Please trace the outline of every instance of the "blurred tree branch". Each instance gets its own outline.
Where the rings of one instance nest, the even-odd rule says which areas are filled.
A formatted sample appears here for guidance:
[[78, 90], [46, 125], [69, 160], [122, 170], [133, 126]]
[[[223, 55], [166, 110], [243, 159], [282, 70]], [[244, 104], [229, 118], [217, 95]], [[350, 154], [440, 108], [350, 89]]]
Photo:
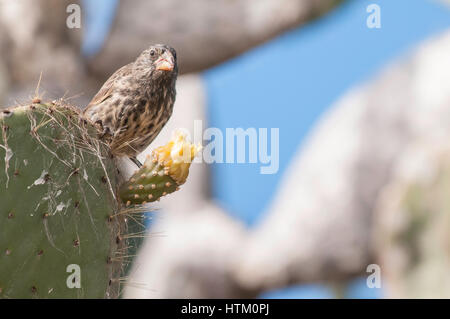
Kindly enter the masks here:
[[232, 1], [224, 0], [217, 0], [213, 2], [209, 0], [184, 1], [174, 0], [122, 0], [119, 5], [118, 12], [108, 40], [105, 45], [104, 50], [88, 64], [94, 71], [102, 76], [133, 59], [137, 53], [144, 49], [151, 43], [167, 43], [176, 48], [179, 53], [180, 72], [194, 72], [205, 69], [238, 55], [264, 42], [285, 31], [298, 26], [323, 14], [343, 0], [236, 0]]

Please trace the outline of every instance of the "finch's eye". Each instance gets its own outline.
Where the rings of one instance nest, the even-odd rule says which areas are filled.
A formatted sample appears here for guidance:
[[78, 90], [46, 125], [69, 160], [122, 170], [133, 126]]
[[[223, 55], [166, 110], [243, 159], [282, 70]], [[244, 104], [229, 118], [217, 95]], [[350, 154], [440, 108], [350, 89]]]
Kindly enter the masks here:
[[156, 53], [154, 49], [153, 49], [151, 50], [150, 51], [150, 56], [153, 57], [154, 57]]

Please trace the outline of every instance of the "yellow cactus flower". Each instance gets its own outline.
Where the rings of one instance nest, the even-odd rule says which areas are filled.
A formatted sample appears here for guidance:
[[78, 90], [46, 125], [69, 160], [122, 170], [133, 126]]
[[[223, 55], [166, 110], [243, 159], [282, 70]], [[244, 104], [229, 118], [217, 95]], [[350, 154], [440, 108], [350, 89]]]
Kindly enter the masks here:
[[201, 151], [202, 147], [200, 144], [192, 144], [187, 137], [186, 133], [180, 130], [176, 130], [173, 137], [166, 145], [157, 148], [152, 152], [152, 156], [147, 161], [156, 161], [161, 165], [163, 165], [167, 174], [173, 178], [179, 186], [186, 181], [191, 163], [195, 156]]

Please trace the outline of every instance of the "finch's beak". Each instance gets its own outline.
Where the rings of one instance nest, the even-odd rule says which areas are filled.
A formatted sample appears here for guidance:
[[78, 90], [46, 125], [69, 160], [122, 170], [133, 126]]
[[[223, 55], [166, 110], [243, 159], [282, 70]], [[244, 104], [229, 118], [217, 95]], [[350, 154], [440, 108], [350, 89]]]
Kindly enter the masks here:
[[172, 56], [169, 52], [166, 51], [155, 63], [156, 65], [156, 70], [171, 71], [173, 70], [174, 66], [174, 60]]

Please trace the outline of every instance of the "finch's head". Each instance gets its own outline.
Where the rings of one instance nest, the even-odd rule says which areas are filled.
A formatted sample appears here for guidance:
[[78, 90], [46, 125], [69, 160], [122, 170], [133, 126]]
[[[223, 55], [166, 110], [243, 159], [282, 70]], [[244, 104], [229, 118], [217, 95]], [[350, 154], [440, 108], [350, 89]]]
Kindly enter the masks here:
[[177, 74], [177, 62], [176, 51], [172, 47], [165, 45], [161, 44], [157, 44], [151, 46], [146, 50], [142, 52], [140, 56], [137, 58], [136, 62], [139, 66], [143, 66], [150, 69], [154, 74], [168, 76], [172, 76]]

